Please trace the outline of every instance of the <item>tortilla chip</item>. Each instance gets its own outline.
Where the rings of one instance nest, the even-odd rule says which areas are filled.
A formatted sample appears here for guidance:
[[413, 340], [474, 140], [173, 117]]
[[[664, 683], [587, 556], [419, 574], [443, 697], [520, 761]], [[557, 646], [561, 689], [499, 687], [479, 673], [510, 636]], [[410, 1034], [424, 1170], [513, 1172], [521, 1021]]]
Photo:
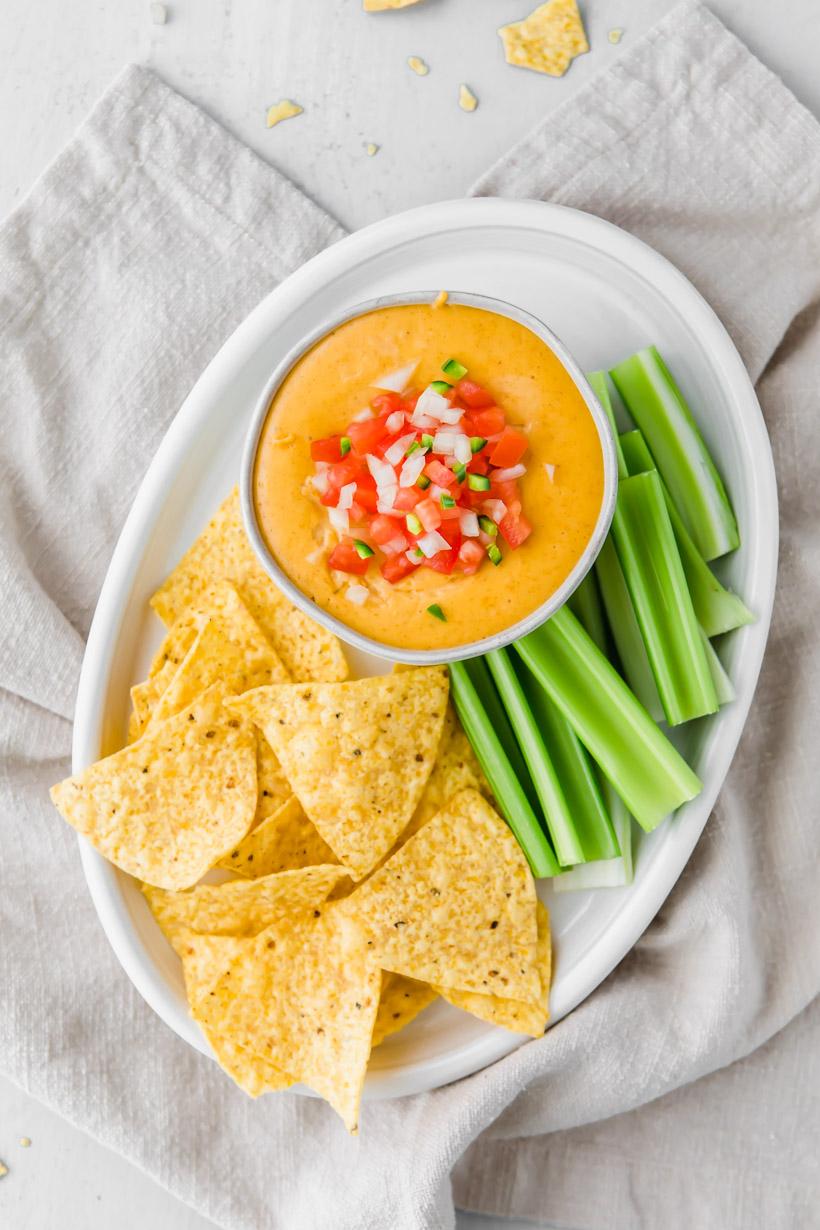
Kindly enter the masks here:
[[188, 619], [178, 625], [173, 625], [163, 640], [152, 661], [149, 670], [149, 680], [162, 673], [168, 684], [190, 648], [199, 630], [200, 625]]
[[550, 0], [537, 8], [524, 20], [501, 27], [498, 32], [503, 44], [507, 63], [558, 77], [563, 75], [574, 58], [589, 51], [589, 46], [576, 0]]
[[439, 812], [451, 797], [465, 789], [476, 789], [492, 804], [494, 803], [492, 792], [451, 703], [448, 703], [435, 764], [412, 818], [399, 839], [403, 843]]
[[292, 788], [324, 840], [356, 880], [367, 874], [389, 849], [409, 821], [433, 767], [447, 703], [448, 679], [447, 668], [433, 667], [400, 674], [368, 678], [341, 684], [296, 685], [262, 688], [230, 701], [230, 706], [256, 722], [275, 751]]
[[286, 682], [289, 678], [277, 654], [232, 587], [226, 587], [233, 597], [219, 614], [205, 620], [191, 647], [157, 703], [150, 720], [153, 724], [163, 721], [179, 712], [211, 685], [221, 683], [226, 691], [237, 693], [268, 684]]
[[244, 948], [209, 993], [195, 1002], [193, 1014], [209, 1032], [265, 1057], [274, 1067], [301, 1081], [325, 1098], [340, 1114], [351, 1133], [357, 1131], [358, 1111], [379, 1000], [382, 972], [369, 955], [363, 933], [355, 922], [333, 906], [324, 908], [319, 917], [293, 917], [289, 926], [277, 923], [252, 940], [240, 941]]
[[304, 912], [323, 904], [344, 874], [339, 865], [309, 867], [265, 876], [256, 880], [244, 879], [218, 884], [201, 885], [185, 892], [170, 892], [147, 885], [142, 886], [149, 905], [163, 933], [177, 950], [188, 943], [191, 932], [213, 936], [251, 937], [295, 911]]
[[336, 864], [340, 877], [342, 872], [332, 851], [323, 840], [313, 824], [307, 817], [295, 795], [288, 800], [256, 827], [218, 865], [251, 880], [292, 869], [321, 865]]
[[435, 988], [448, 1002], [491, 1024], [501, 1026], [509, 1030], [539, 1037], [544, 1033], [549, 1016], [548, 1004], [551, 978], [551, 943], [549, 913], [540, 900], [537, 904], [537, 923], [538, 931], [536, 957], [541, 986], [537, 1001], [529, 1002], [508, 999], [445, 988]]
[[437, 998], [438, 992], [428, 984], [388, 972], [383, 972], [379, 1005], [373, 1032], [372, 1047], [376, 1047], [387, 1037], [404, 1028], [432, 1002]]
[[184, 556], [173, 572], [151, 599], [151, 605], [166, 625], [177, 625], [177, 636], [196, 618], [197, 611], [208, 604], [208, 593], [219, 580], [230, 581], [276, 650], [291, 677], [298, 680], [338, 681], [347, 678], [348, 668], [339, 640], [292, 605], [270, 580], [257, 559], [246, 536], [242, 521], [238, 490], [234, 490], [221, 506], [203, 533]]
[[51, 797], [63, 817], [113, 863], [146, 883], [169, 889], [189, 888], [218, 860], [240, 841], [250, 826], [256, 806], [256, 769], [255, 734], [252, 725], [223, 707], [218, 688], [212, 688], [179, 715], [149, 731], [135, 743], [52, 788]]
[[[241, 941], [212, 936], [189, 933], [179, 943], [189, 1003], [192, 1009], [213, 987], [230, 966], [232, 960], [245, 952]], [[234, 1039], [203, 1029], [205, 1035], [219, 1064], [246, 1093], [255, 1098], [265, 1092], [285, 1089], [294, 1084], [294, 1080], [263, 1057], [239, 1045]]]
[[300, 105], [289, 99], [282, 99], [277, 103], [270, 106], [267, 111], [266, 116], [266, 127], [271, 128], [285, 120], [295, 117], [303, 113], [304, 108]]
[[511, 831], [476, 790], [466, 790], [453, 797], [445, 808], [399, 849], [386, 864], [336, 907], [355, 916], [367, 932], [371, 952], [385, 969], [440, 986], [529, 1001], [537, 1000], [541, 987], [536, 961], [536, 888], [525, 857]]
[[[258, 791], [257, 806], [254, 822], [255, 827], [259, 825], [281, 807], [283, 803], [292, 797], [292, 790], [277, 757], [261, 732], [257, 732], [257, 773]], [[324, 862], [336, 860], [331, 858], [319, 860]]]
[[158, 702], [176, 671], [176, 666], [169, 660], [157, 673], [145, 680], [132, 686], [130, 693], [133, 709], [129, 717], [128, 734], [128, 743], [134, 742], [144, 731]]

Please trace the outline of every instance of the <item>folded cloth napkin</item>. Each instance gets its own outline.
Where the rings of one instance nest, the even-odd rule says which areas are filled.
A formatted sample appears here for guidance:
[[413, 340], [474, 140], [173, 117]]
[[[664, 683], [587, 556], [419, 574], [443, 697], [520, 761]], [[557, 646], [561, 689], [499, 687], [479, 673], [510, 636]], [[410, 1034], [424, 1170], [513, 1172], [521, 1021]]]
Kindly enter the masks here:
[[812, 1223], [817, 1167], [810, 1131], [812, 1077], [817, 1088], [816, 1014], [790, 1026], [788, 1041], [674, 1095], [643, 1105], [753, 1052], [811, 1002], [820, 981], [817, 877], [820, 836], [814, 720], [820, 677], [818, 486], [810, 464], [820, 453], [816, 392], [820, 336], [820, 129], [783, 86], [702, 8], [687, 6], [669, 17], [486, 175], [475, 191], [540, 197], [592, 210], [645, 238], [679, 265], [719, 310], [757, 380], [775, 450], [782, 502], [782, 563], [773, 633], [755, 706], [722, 798], [680, 883], [633, 952], [598, 991], [554, 1029], [475, 1077], [426, 1095], [364, 1107], [361, 1137], [349, 1140], [323, 1103], [285, 1093], [253, 1102], [168, 1030], [138, 998], [108, 948], [85, 891], [74, 836], [52, 810], [45, 789], [68, 771], [72, 702], [85, 636], [113, 545], [145, 466], [183, 397], [222, 341], [265, 292], [341, 232], [332, 220], [204, 115], [141, 68], [128, 69], [0, 233], [0, 467], [0, 614], [0, 883], [0, 1068], [228, 1230], [375, 1230], [453, 1226], [451, 1172], [458, 1163], [456, 1193], [468, 1206], [592, 1227], [801, 1227]]

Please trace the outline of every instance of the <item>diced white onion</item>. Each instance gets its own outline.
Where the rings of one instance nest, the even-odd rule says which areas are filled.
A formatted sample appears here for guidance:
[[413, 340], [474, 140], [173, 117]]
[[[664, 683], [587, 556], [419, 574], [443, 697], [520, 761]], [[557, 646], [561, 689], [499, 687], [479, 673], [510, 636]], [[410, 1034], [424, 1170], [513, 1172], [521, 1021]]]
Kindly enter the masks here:
[[309, 480], [311, 484], [321, 495], [325, 494], [328, 488], [328, 477], [326, 471], [320, 471], [310, 477]]
[[345, 485], [340, 489], [337, 507], [340, 511], [344, 511], [348, 510], [352, 507], [357, 489], [356, 483], [350, 483]]
[[439, 420], [421, 411], [417, 406], [414, 410], [410, 420], [412, 425], [424, 431], [431, 431], [436, 429], [439, 424]]
[[544, 463], [544, 468], [548, 476], [550, 482], [553, 483], [556, 469], [556, 465], [548, 463]]
[[477, 513], [466, 510], [460, 510], [459, 515], [459, 519], [461, 532], [464, 537], [478, 537], [480, 532]]
[[[443, 414], [451, 412], [453, 407], [447, 398], [428, 387], [422, 393], [418, 400], [415, 411], [429, 416], [435, 419], [443, 421]], [[458, 417], [462, 417], [460, 411]]]
[[455, 442], [453, 452], [456, 461], [466, 465], [472, 460], [472, 453], [469, 438], [464, 434], [455, 436]]
[[494, 538], [487, 534], [482, 530], [479, 534], [479, 541], [485, 546], [489, 546], [495, 541]]
[[440, 501], [441, 496], [449, 493], [447, 489], [434, 483], [427, 489], [427, 497], [435, 502]]
[[356, 584], [351, 584], [346, 591], [346, 596], [348, 600], [359, 606], [363, 605], [367, 600], [369, 593], [367, 587]]
[[395, 501], [398, 494], [398, 486], [394, 484], [392, 487], [387, 487], [379, 488], [377, 494], [377, 508], [378, 512], [386, 515], [393, 514]]
[[507, 507], [502, 500], [492, 499], [487, 499], [482, 504], [482, 512], [489, 516], [498, 525], [507, 513]]
[[439, 432], [434, 436], [433, 447], [433, 451], [439, 453], [450, 456], [454, 455], [455, 447], [455, 443], [458, 437], [457, 433], [447, 432]]
[[461, 410], [453, 408], [448, 408], [447, 410], [443, 410], [438, 413], [437, 417], [440, 422], [446, 425], [455, 426], [460, 422], [463, 414]]
[[338, 533], [342, 534], [347, 532], [349, 528], [349, 516], [347, 511], [332, 507], [328, 507], [328, 516], [332, 526]]
[[[386, 461], [393, 467], [399, 466], [407, 450], [415, 440], [415, 433], [408, 433], [395, 442], [385, 452], [384, 456]], [[395, 481], [395, 474], [392, 479]]]
[[405, 488], [413, 487], [426, 465], [426, 453], [420, 450], [406, 459], [401, 469], [399, 476], [399, 486]]
[[414, 374], [418, 365], [418, 359], [402, 368], [392, 372], [373, 382], [372, 387], [401, 394], [406, 389]]
[[526, 467], [521, 463], [506, 469], [499, 469], [493, 472], [492, 477], [494, 481], [502, 482], [515, 480], [523, 476], [526, 472]]
[[390, 414], [385, 421], [385, 427], [390, 434], [395, 434], [401, 427], [406, 419], [403, 411], [397, 410]]
[[378, 488], [393, 486], [397, 484], [396, 474], [393, 466], [387, 462], [369, 453], [366, 457], [366, 462], [371, 475], [375, 481]]
[[405, 552], [405, 557], [414, 565], [418, 566], [421, 562], [421, 558], [417, 555], [415, 547]]
[[432, 530], [421, 537], [417, 539], [417, 546], [427, 558], [431, 558], [440, 552], [450, 550], [450, 545], [444, 537], [436, 530]]
[[389, 505], [377, 500], [377, 510], [380, 514], [398, 519], [404, 520], [406, 515], [403, 511], [395, 509], [392, 504]]
[[352, 420], [354, 422], [360, 422], [369, 420], [375, 417], [374, 411], [369, 407], [365, 407], [354, 416]]
[[384, 554], [388, 556], [392, 556], [400, 554], [406, 549], [407, 541], [403, 535], [397, 535], [396, 537], [381, 545], [381, 549]]

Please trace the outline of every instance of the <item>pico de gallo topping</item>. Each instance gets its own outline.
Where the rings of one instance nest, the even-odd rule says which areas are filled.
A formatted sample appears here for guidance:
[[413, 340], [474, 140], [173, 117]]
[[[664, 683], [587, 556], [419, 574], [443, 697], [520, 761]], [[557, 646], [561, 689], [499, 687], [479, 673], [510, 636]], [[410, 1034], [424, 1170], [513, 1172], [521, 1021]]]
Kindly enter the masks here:
[[[385, 377], [370, 405], [350, 422], [343, 433], [311, 442], [311, 455], [316, 470], [310, 480], [340, 540], [327, 557], [331, 569], [363, 578], [373, 564], [392, 585], [422, 567], [441, 573], [474, 575], [485, 562], [500, 566], [504, 550], [517, 550], [533, 530], [523, 513], [518, 481], [526, 472], [527, 435], [510, 424], [490, 392], [468, 377], [468, 369], [453, 357], [441, 365], [444, 376], [421, 391], [410, 388], [415, 364]], [[361, 586], [353, 586], [356, 601], [362, 601]], [[439, 608], [428, 611], [440, 619]]]

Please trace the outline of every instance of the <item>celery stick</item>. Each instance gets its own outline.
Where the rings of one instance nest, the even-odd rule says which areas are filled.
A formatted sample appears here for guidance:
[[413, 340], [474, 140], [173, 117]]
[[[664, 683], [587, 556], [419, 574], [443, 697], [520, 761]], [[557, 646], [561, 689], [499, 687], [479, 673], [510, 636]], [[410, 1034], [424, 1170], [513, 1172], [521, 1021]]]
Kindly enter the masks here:
[[556, 892], [576, 891], [612, 887], [622, 887], [631, 883], [633, 878], [632, 845], [632, 818], [623, 803], [609, 784], [604, 778], [602, 785], [611, 814], [614, 829], [622, 852], [621, 856], [581, 864], [553, 878], [553, 886]]
[[602, 652], [609, 656], [609, 639], [599, 589], [594, 570], [590, 570], [568, 600], [571, 609]]
[[594, 768], [588, 754], [569, 724], [522, 661], [517, 661], [516, 672], [533, 716], [540, 730], [558, 776], [583, 852], [583, 861], [615, 859], [620, 851]]
[[732, 682], [717, 652], [702, 627], [700, 630], [703, 644], [719, 705], [722, 706], [734, 700], [736, 695]]
[[718, 703], [657, 471], [653, 470], [621, 481], [612, 532], [667, 721], [673, 726], [717, 711]]
[[628, 477], [628, 473], [621, 447], [620, 438], [611, 401], [607, 377], [607, 373], [603, 371], [587, 373], [587, 380], [606, 413], [609, 419], [614, 438], [618, 467], [618, 478]]
[[657, 349], [653, 346], [637, 353], [613, 368], [610, 374], [633, 419], [642, 432], [686, 527], [704, 559], [708, 561], [735, 549], [740, 543], [737, 525], [725, 488], [689, 408]]
[[[701, 626], [710, 638], [754, 622], [754, 617], [737, 595], [724, 587], [714, 575], [695, 545], [664, 482], [663, 491], [696, 615]], [[630, 476], [655, 468], [655, 464], [641, 431], [631, 431], [619, 437]]]
[[[539, 878], [558, 874], [559, 865], [521, 784], [521, 778], [511, 764], [497, 732], [496, 713], [490, 718], [485, 710], [474, 682], [473, 662], [457, 662], [450, 665], [451, 694], [461, 722], [489, 782], [501, 811], [524, 852], [534, 876]], [[486, 678], [482, 683], [482, 692], [486, 692]], [[505, 718], [501, 727], [508, 727]], [[479, 664], [486, 672], [486, 666]]]
[[639, 824], [650, 832], [671, 812], [701, 791], [700, 781], [567, 608], [563, 607], [542, 627], [515, 644], [515, 648], [611, 782]]
[[641, 703], [655, 721], [663, 721], [664, 713], [632, 601], [611, 534], [605, 541], [596, 560], [595, 571], [608, 621], [625, 679]]
[[506, 650], [501, 649], [488, 652], [485, 659], [489, 667], [536, 789], [555, 853], [561, 866], [573, 865], [585, 861], [584, 851], [575, 829], [569, 806], [543, 737]]

